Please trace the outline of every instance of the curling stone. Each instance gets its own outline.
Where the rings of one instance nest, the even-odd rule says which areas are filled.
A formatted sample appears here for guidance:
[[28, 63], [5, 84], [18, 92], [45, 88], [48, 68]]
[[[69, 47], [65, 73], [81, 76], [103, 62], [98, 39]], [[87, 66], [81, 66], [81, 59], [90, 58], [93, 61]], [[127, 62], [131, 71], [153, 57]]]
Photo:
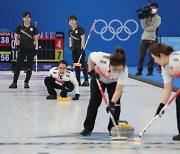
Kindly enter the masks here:
[[77, 67], [81, 67], [83, 65], [80, 63], [74, 63], [73, 65]]
[[62, 97], [58, 97], [57, 100], [59, 101], [66, 102], [70, 101], [70, 98]]
[[118, 121], [118, 126], [117, 124], [115, 129], [115, 127], [112, 127], [111, 131], [111, 135], [112, 137], [116, 137], [118, 133], [117, 130], [117, 128], [121, 136], [128, 137], [129, 138], [133, 137], [134, 133], [134, 128], [126, 121]]

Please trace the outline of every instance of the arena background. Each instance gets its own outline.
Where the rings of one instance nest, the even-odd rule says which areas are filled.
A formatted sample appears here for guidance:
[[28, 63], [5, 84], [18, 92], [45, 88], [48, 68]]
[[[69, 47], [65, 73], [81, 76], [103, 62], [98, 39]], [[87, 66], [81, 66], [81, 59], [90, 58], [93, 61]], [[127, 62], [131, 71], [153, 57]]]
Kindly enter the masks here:
[[[111, 53], [113, 52], [116, 46], [120, 46], [124, 48], [126, 52], [128, 65], [131, 66], [136, 66], [137, 64], [139, 48], [139, 43], [141, 38], [142, 30], [138, 16], [137, 10], [145, 6], [150, 1], [144, 0], [88, 0], [36, 0], [0, 0], [1, 9], [0, 10], [0, 31], [2, 32], [7, 31], [14, 32], [16, 27], [22, 22], [22, 13], [25, 11], [30, 11], [32, 15], [32, 25], [36, 22], [38, 23], [38, 28], [39, 32], [64, 32], [64, 59], [68, 61], [69, 64], [72, 64], [71, 51], [70, 53], [69, 46], [68, 31], [70, 27], [67, 20], [70, 15], [75, 15], [78, 19], [78, 24], [85, 28], [86, 39], [90, 29], [94, 20], [100, 20], [96, 25], [96, 31], [93, 31], [88, 43], [86, 50], [86, 60], [90, 52], [99, 50]], [[179, 14], [180, 2], [179, 0], [167, 1], [169, 0], [155, 0], [152, 2], [157, 2], [159, 5], [159, 10], [158, 14], [162, 17], [162, 22], [159, 28], [159, 36], [180, 36], [180, 18]], [[101, 21], [104, 20], [108, 24], [112, 22], [111, 27], [111, 32], [107, 28], [107, 30], [102, 36], [95, 32], [100, 32], [104, 28], [105, 24]], [[120, 28], [119, 20], [125, 26]], [[119, 27], [119, 34], [116, 35], [115, 32], [118, 32]], [[146, 57], [145, 66], [147, 63], [147, 59]]]

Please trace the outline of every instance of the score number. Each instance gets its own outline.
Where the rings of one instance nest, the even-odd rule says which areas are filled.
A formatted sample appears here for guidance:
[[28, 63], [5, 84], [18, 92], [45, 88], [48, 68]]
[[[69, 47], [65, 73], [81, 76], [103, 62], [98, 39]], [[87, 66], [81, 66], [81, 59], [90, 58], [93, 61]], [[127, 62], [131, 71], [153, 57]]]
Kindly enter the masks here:
[[0, 50], [0, 62], [9, 62], [10, 60], [10, 52], [1, 52]]
[[0, 44], [9, 44], [10, 42], [10, 38], [7, 36], [1, 36], [0, 39]]
[[0, 33], [0, 62], [10, 62], [11, 50], [11, 41], [10, 37], [11, 37], [10, 33]]

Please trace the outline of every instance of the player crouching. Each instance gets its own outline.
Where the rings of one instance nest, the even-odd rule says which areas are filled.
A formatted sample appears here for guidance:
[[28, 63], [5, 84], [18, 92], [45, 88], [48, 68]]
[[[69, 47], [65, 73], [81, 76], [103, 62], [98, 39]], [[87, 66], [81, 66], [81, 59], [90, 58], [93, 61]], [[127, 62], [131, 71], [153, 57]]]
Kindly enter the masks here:
[[60, 95], [62, 97], [67, 97], [67, 92], [73, 92], [71, 91], [75, 90], [75, 96], [71, 98], [73, 99], [71, 100], [78, 100], [80, 96], [79, 91], [79, 86], [76, 78], [73, 72], [67, 70], [67, 62], [63, 60], [61, 60], [58, 64], [58, 66], [50, 69], [49, 74], [44, 80], [44, 82], [47, 88], [47, 90], [49, 94], [46, 98], [47, 99], [57, 99], [57, 93], [55, 89], [59, 89], [61, 90]]

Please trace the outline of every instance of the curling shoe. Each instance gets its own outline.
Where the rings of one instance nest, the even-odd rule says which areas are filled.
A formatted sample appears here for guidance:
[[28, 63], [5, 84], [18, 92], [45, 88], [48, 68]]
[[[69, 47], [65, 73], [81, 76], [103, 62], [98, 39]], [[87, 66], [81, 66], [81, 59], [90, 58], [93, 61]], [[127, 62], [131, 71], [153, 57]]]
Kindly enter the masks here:
[[111, 131], [109, 131], [109, 137], [112, 137]]
[[135, 75], [136, 76], [141, 76], [142, 75], [142, 71], [138, 71]]
[[89, 86], [89, 82], [88, 81], [84, 81], [81, 86], [85, 86], [83, 87]]
[[55, 95], [49, 95], [45, 98], [51, 100], [53, 99], [57, 99], [57, 96]]
[[24, 88], [26, 89], [30, 88], [29, 85], [29, 83], [25, 82], [24, 83]]
[[179, 135], [175, 135], [173, 138], [174, 141], [180, 141], [180, 133]]
[[86, 129], [85, 129], [81, 132], [79, 133], [83, 136], [90, 136], [91, 135], [91, 131], [90, 131]]
[[17, 87], [17, 83], [12, 83], [9, 87], [9, 88], [14, 89], [18, 88]]

